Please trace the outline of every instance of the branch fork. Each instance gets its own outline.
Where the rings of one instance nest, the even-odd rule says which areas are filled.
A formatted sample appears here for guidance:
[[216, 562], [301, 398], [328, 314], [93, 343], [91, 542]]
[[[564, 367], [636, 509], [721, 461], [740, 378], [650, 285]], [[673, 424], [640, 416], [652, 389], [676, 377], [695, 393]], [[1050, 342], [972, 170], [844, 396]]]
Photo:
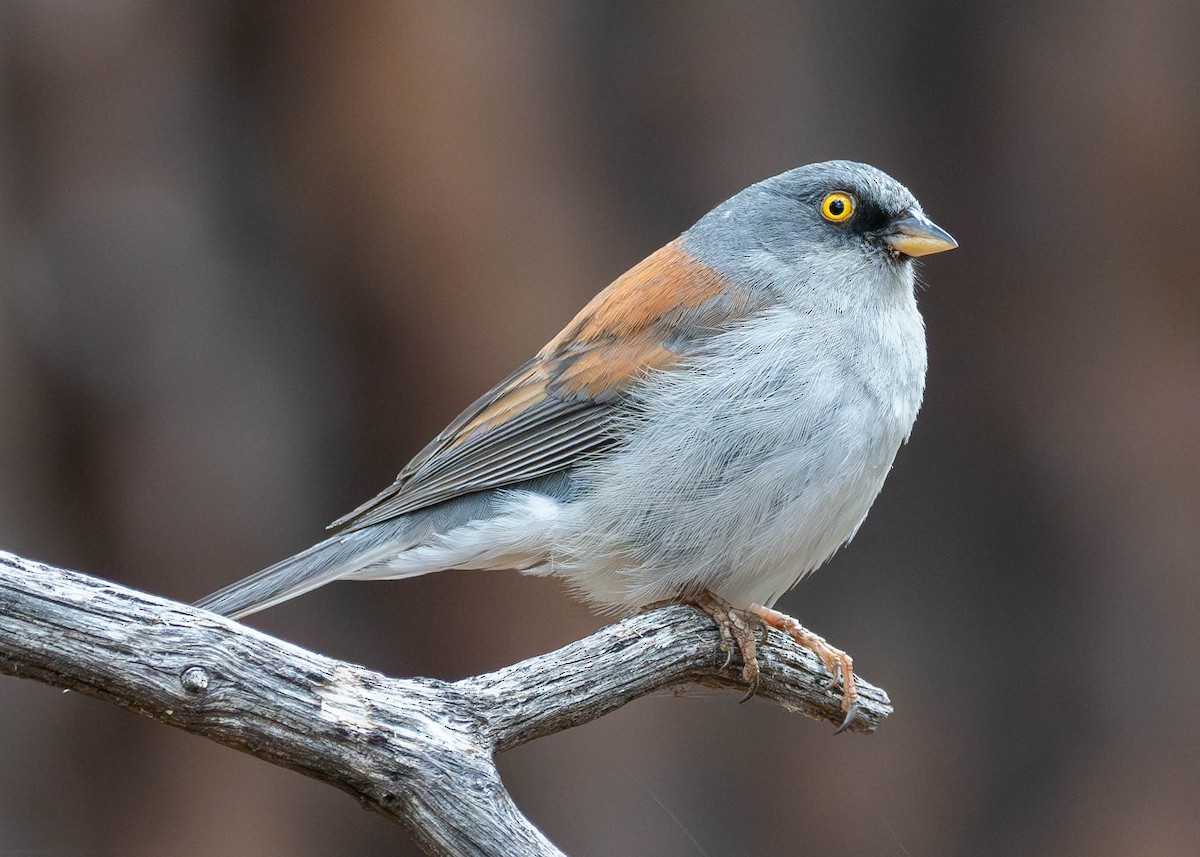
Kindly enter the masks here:
[[[297, 771], [347, 791], [366, 806], [407, 827], [429, 855], [562, 855], [514, 805], [495, 769], [494, 754], [595, 719], [653, 691], [690, 684], [745, 690], [739, 664], [722, 652], [716, 624], [697, 608], [677, 604], [659, 607], [605, 627], [565, 647], [486, 674], [451, 682], [422, 678], [395, 678], [309, 651], [206, 611], [0, 551], [0, 672], [79, 691]], [[760, 672], [756, 696], [834, 725], [842, 721], [841, 699], [819, 659], [772, 628], [758, 650]], [[892, 709], [886, 693], [858, 677], [858, 714], [848, 731], [873, 732]]]

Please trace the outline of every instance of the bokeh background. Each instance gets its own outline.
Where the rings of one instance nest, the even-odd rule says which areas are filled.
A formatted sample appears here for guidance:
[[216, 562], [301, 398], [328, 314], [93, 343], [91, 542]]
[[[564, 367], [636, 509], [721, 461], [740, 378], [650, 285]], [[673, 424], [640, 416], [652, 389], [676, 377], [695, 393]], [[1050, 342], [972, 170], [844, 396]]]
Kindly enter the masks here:
[[[969, 4], [951, 1], [752, 4], [530, 2], [3, 3], [0, 16], [0, 547], [187, 601], [317, 540], [324, 524], [371, 495], [446, 421], [552, 335], [590, 295], [738, 188], [798, 164], [839, 156], [869, 161], [901, 178], [962, 247], [923, 266], [931, 361], [926, 406], [882, 496], [854, 544], [781, 604], [854, 655], [861, 674], [889, 689], [898, 710], [875, 737], [848, 736], [732, 694], [642, 700], [595, 723], [503, 755], [502, 770], [521, 807], [569, 854], [1194, 855], [1200, 850], [1200, 572], [1200, 241], [1200, 6], [1184, 1]], [[0, 852], [39, 854], [417, 854], [407, 835], [330, 788], [82, 696], [0, 678]], [[602, 624], [550, 582], [507, 573], [450, 573], [403, 582], [333, 586], [253, 618], [252, 624], [297, 643], [394, 674], [458, 678], [552, 649]]]

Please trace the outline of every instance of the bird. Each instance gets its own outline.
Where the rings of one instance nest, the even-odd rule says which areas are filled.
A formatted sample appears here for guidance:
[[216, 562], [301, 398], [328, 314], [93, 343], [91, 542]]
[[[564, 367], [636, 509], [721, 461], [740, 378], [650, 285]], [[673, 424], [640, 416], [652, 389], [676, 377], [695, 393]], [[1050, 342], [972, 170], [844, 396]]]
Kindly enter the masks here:
[[853, 538], [879, 493], [900, 445], [908, 440], [924, 395], [927, 358], [924, 323], [916, 305], [914, 259], [958, 247], [951, 235], [931, 221], [906, 187], [874, 166], [837, 159], [798, 167], [753, 184], [719, 205], [603, 289], [541, 350], [469, 406], [408, 463], [384, 491], [331, 524], [332, 534], [315, 545], [205, 597], [196, 606], [237, 619], [337, 580], [401, 579], [449, 569], [508, 569], [560, 578], [571, 593], [601, 614], [626, 615], [662, 602], [694, 603], [718, 621], [724, 650], [738, 650], [751, 695], [759, 679], [754, 630], [764, 624], [781, 630], [822, 659], [833, 689], [840, 680], [846, 729], [858, 711], [852, 658], [773, 607], [778, 598]]

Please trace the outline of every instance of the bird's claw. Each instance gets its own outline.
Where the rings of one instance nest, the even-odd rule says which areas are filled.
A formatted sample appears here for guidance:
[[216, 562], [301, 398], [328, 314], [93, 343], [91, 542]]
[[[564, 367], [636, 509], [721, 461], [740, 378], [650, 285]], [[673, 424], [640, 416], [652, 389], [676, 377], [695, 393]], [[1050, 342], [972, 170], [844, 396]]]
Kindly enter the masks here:
[[757, 693], [759, 682], [759, 671], [756, 664], [752, 675], [746, 676], [747, 670], [743, 669], [743, 678], [747, 681], [748, 687], [746, 694], [739, 700], [739, 704], [747, 702], [753, 698]]
[[741, 701], [745, 702], [756, 694], [759, 680], [756, 637], [751, 624], [760, 624], [756, 615], [739, 610], [706, 589], [692, 603], [711, 617], [717, 623], [721, 637], [721, 646], [727, 655], [720, 671], [728, 669], [732, 663], [734, 648], [740, 652], [743, 661], [742, 678], [748, 685], [748, 692]]
[[795, 619], [773, 609], [754, 604], [750, 606], [749, 612], [759, 617], [763, 624], [777, 629], [789, 635], [795, 643], [810, 650], [820, 659], [830, 676], [829, 682], [821, 684], [825, 690], [832, 690], [841, 684], [843, 697], [842, 706], [847, 713], [837, 733], [847, 730], [858, 713], [857, 696], [854, 679], [852, 660], [848, 654], [832, 646], [821, 637], [807, 630]]
[[846, 714], [840, 726], [835, 731], [835, 735], [840, 734], [848, 730], [860, 712], [859, 706], [856, 699], [847, 708]]
[[707, 590], [701, 593], [693, 603], [715, 620], [720, 632], [722, 649], [726, 655], [720, 671], [728, 669], [732, 663], [735, 646], [741, 655], [743, 663], [741, 679], [747, 683], [747, 692], [739, 702], [747, 702], [757, 694], [760, 676], [757, 658], [757, 638], [755, 624], [762, 625], [764, 633], [764, 643], [768, 627], [773, 627], [786, 633], [799, 645], [813, 651], [822, 662], [830, 676], [829, 682], [823, 684], [824, 690], [831, 690], [842, 684], [842, 706], [846, 713], [835, 734], [848, 730], [860, 712], [854, 683], [852, 661], [846, 653], [831, 646], [821, 637], [808, 631], [793, 618], [772, 609], [753, 604], [748, 610], [740, 610]]

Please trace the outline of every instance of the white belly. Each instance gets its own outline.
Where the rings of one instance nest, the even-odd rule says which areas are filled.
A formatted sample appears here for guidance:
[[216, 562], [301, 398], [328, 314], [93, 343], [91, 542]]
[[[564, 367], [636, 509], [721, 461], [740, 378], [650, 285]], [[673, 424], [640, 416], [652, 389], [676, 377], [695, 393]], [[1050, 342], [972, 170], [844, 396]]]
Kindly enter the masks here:
[[[882, 486], [898, 447], [908, 435], [922, 397], [925, 362], [923, 329], [914, 305], [909, 313], [882, 312], [870, 329], [849, 329], [831, 320], [779, 309], [750, 336], [745, 331], [722, 334], [694, 371], [661, 373], [646, 381], [622, 431], [628, 442], [605, 460], [578, 470], [583, 493], [567, 510], [550, 571], [561, 576], [589, 602], [614, 610], [627, 610], [706, 587], [735, 605], [772, 604], [785, 590], [822, 563], [855, 533]], [[669, 419], [647, 419], [643, 414], [670, 415]]]

